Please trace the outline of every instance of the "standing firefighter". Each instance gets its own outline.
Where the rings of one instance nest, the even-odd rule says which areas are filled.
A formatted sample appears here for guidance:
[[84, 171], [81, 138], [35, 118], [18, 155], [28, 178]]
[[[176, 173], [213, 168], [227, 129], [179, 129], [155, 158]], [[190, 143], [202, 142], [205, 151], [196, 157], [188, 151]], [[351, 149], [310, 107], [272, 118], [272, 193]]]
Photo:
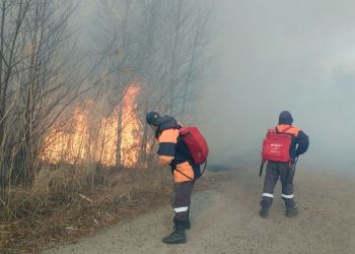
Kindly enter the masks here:
[[157, 152], [159, 156], [159, 162], [163, 167], [170, 165], [172, 171], [174, 182], [174, 187], [172, 201], [172, 206], [175, 213], [174, 220], [174, 231], [168, 236], [163, 238], [162, 241], [167, 244], [184, 243], [186, 242], [186, 238], [185, 229], [190, 229], [190, 223], [189, 216], [192, 190], [196, 179], [200, 177], [200, 166], [194, 162], [186, 144], [182, 140], [180, 133], [181, 126], [173, 117], [167, 116], [160, 116], [157, 112], [151, 111], [146, 116], [146, 120], [155, 132], [155, 136], [158, 141], [159, 145]]
[[282, 111], [279, 116], [279, 124], [273, 129], [269, 129], [266, 137], [263, 143], [262, 160], [267, 162], [262, 198], [260, 203], [261, 207], [260, 213], [259, 213], [262, 218], [266, 218], [273, 201], [274, 195], [274, 189], [279, 177], [282, 185], [282, 197], [285, 203], [286, 211], [285, 215], [288, 217], [292, 217], [296, 216], [298, 212], [295, 206], [293, 187], [293, 177], [295, 173], [295, 165], [299, 156], [307, 151], [309, 144], [308, 136], [300, 129], [292, 125], [293, 119], [291, 113], [287, 111]]

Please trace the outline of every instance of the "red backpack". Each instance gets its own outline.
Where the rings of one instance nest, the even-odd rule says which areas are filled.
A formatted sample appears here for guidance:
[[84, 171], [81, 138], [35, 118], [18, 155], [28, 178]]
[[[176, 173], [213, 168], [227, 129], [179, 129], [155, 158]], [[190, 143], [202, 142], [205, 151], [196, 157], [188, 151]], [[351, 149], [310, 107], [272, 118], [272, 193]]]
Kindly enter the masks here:
[[182, 138], [182, 141], [186, 144], [194, 162], [199, 165], [204, 163], [207, 162], [208, 152], [209, 154], [209, 148], [207, 142], [205, 138], [197, 127], [193, 126], [185, 126], [180, 128], [180, 134]]
[[292, 127], [290, 126], [289, 126], [281, 132], [278, 131], [277, 128], [273, 129], [269, 129], [263, 141], [262, 154], [262, 160], [263, 162], [268, 161], [283, 162], [287, 162], [291, 161], [291, 158], [289, 152], [290, 147], [292, 139], [292, 135], [284, 132], [285, 132]]

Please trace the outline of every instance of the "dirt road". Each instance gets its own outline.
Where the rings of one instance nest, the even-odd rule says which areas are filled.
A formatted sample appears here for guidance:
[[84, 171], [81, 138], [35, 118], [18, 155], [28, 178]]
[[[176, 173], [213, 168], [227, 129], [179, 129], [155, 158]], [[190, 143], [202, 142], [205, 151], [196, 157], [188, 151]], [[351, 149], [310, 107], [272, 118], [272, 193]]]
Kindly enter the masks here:
[[322, 254], [355, 254], [355, 183], [354, 178], [342, 179], [331, 174], [322, 172], [313, 172], [308, 169], [299, 168], [295, 180], [295, 192], [300, 214], [295, 218], [286, 218], [278, 184], [275, 193], [275, 201], [268, 219], [263, 219], [258, 216], [260, 194], [262, 187], [262, 179], [257, 177], [255, 170], [237, 170], [231, 175], [230, 179], [218, 188], [194, 193], [192, 209], [192, 227], [187, 233], [188, 243], [178, 245], [166, 245], [161, 242], [162, 237], [170, 233], [172, 212], [168, 205], [154, 212], [130, 221], [125, 222], [100, 232], [96, 235], [85, 239], [77, 243], [41, 252], [45, 254], [70, 253], [100, 254], [120, 253], [124, 254], [137, 253], [155, 254], [160, 253], [180, 253], [209, 254], [246, 253], [275, 254], [279, 253]]

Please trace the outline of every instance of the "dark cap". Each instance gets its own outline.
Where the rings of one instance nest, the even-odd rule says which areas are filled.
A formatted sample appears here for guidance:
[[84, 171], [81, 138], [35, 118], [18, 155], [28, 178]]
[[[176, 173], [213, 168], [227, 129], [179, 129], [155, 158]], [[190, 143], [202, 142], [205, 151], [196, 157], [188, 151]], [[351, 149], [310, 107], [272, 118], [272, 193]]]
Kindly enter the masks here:
[[158, 126], [160, 117], [159, 113], [155, 112], [156, 111], [152, 111], [146, 114], [146, 120], [149, 125]]
[[290, 112], [288, 111], [282, 111], [279, 116], [279, 124], [287, 124], [291, 125], [293, 122], [293, 118]]

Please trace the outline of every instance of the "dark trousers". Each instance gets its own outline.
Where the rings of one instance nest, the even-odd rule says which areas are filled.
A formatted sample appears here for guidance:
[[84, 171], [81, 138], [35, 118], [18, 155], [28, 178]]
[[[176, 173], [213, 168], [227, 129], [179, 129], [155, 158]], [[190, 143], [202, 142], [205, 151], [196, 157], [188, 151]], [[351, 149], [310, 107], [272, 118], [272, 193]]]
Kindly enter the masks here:
[[191, 201], [192, 192], [194, 184], [194, 181], [188, 181], [190, 182], [175, 183], [172, 198], [172, 206], [175, 212], [174, 221], [176, 223], [182, 222], [183, 223], [187, 222], [189, 219], [189, 213]]
[[266, 175], [264, 181], [264, 185], [262, 197], [260, 204], [263, 207], [269, 208], [272, 204], [274, 196], [274, 189], [279, 178], [282, 186], [282, 198], [284, 199], [286, 208], [295, 206], [293, 190], [293, 181], [294, 169], [292, 163], [274, 162], [268, 162], [266, 168]]

